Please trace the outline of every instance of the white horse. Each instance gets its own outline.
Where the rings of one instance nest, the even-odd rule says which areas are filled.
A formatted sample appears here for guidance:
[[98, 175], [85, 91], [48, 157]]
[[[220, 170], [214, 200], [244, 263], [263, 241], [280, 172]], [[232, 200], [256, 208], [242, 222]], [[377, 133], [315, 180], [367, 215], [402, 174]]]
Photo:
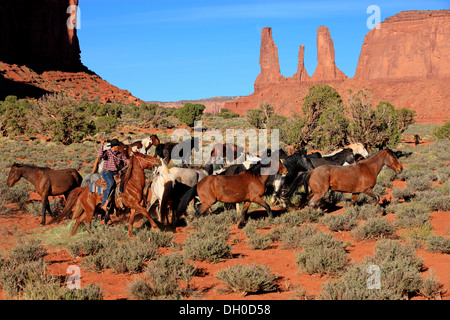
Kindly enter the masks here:
[[151, 189], [152, 195], [150, 201], [147, 206], [147, 211], [149, 211], [153, 205], [157, 200], [159, 203], [157, 209], [158, 220], [162, 223], [168, 223], [168, 216], [167, 212], [168, 208], [168, 203], [170, 199], [170, 195], [174, 187], [175, 183], [175, 175], [170, 172], [165, 162], [162, 158], [161, 161], [162, 165], [158, 168], [158, 172], [157, 176], [153, 180], [151, 185]]

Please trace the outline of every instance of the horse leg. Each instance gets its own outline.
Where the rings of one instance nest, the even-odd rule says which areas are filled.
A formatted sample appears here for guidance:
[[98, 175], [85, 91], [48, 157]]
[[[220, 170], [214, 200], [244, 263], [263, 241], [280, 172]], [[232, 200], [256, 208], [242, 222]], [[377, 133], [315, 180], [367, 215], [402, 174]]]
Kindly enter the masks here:
[[42, 215], [41, 226], [44, 226], [46, 222], [46, 211], [50, 211], [49, 212], [53, 219], [54, 218], [55, 218], [52, 212], [51, 211], [49, 203], [48, 196], [43, 196], [42, 205]]
[[[135, 205], [133, 209], [139, 213], [143, 214], [149, 221], [151, 224], [153, 229], [154, 228], [158, 228], [157, 224], [155, 222], [145, 208], [137, 204], [138, 205]], [[133, 222], [130, 216], [130, 221], [128, 234], [130, 237], [130, 238], [134, 237], [133, 233], [132, 232], [132, 224]], [[134, 217], [133, 215], [133, 219], [134, 221]]]
[[254, 202], [264, 207], [267, 212], [269, 217], [272, 218], [273, 218], [273, 214], [271, 209], [269, 205], [261, 198], [260, 197], [256, 199], [252, 202]]
[[374, 203], [377, 204], [379, 203], [380, 199], [379, 195], [374, 192], [371, 188], [367, 188], [369, 189], [366, 189], [363, 193], [373, 198], [374, 199]]
[[132, 230], [133, 228], [134, 219], [135, 217], [136, 211], [135, 209], [131, 209], [130, 212], [129, 225], [129, 229], [128, 234], [131, 239], [133, 236]]
[[354, 193], [353, 192], [352, 197], [351, 205], [354, 205], [356, 202], [359, 195], [359, 193]]
[[215, 202], [211, 203], [203, 203], [196, 209], [195, 214], [196, 218], [198, 218], [212, 206]]
[[238, 228], [242, 229], [243, 228], [245, 227], [247, 215], [247, 212], [251, 203], [251, 202], [247, 201], [249, 202], [245, 202], [243, 208], [241, 216], [241, 220], [238, 226]]
[[70, 234], [70, 236], [76, 235], [75, 234], [81, 222], [85, 222], [84, 221], [86, 217], [86, 212], [82, 212], [84, 213], [82, 214], [78, 217], [74, 226]]

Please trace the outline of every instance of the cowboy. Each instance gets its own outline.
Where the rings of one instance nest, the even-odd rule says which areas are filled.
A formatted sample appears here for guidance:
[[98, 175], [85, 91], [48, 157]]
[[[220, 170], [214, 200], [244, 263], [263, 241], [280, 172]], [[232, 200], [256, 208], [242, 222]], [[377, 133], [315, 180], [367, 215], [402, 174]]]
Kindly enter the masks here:
[[103, 198], [101, 207], [105, 212], [107, 209], [107, 200], [113, 187], [114, 187], [115, 183], [114, 177], [123, 166], [129, 164], [129, 160], [118, 150], [121, 144], [118, 139], [112, 139], [110, 142], [111, 149], [104, 151], [104, 139], [100, 140], [101, 145], [98, 151], [98, 157], [104, 159], [102, 177], [107, 182], [107, 186], [103, 194]]

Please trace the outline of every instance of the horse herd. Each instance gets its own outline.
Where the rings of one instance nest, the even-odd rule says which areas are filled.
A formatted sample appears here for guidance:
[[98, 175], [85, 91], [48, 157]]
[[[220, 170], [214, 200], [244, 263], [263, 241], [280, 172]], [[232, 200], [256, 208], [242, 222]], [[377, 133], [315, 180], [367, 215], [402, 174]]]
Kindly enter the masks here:
[[[185, 214], [189, 203], [194, 200], [196, 209], [195, 213], [197, 217], [205, 213], [216, 202], [222, 202], [226, 205], [244, 203], [239, 224], [241, 229], [247, 221], [249, 207], [252, 202], [262, 206], [267, 212], [269, 216], [273, 216], [271, 208], [263, 197], [267, 195], [279, 200], [286, 207], [286, 201], [302, 186], [309, 205], [315, 207], [329, 190], [352, 193], [352, 205], [360, 193], [368, 195], [378, 202], [380, 197], [371, 189], [375, 186], [377, 176], [384, 165], [397, 172], [401, 172], [402, 168], [394, 152], [389, 149], [382, 150], [370, 156], [362, 144], [355, 143], [326, 156], [318, 152], [308, 154], [303, 148], [288, 156], [283, 150], [270, 150], [264, 155], [255, 156], [244, 153], [242, 147], [225, 145], [215, 146], [211, 154], [212, 162], [202, 167], [173, 167], [169, 169], [168, 164], [179, 151], [173, 152], [183, 143], [191, 143], [188, 150], [195, 148], [194, 140], [184, 140], [178, 144], [173, 142], [162, 144], [155, 134], [145, 139], [122, 145], [119, 149], [131, 162], [124, 168], [121, 180], [121, 190], [116, 191], [111, 208], [119, 215], [125, 211], [130, 213], [128, 220], [129, 228], [128, 233], [131, 238], [136, 215], [141, 214], [148, 219], [153, 228], [161, 228], [161, 225], [174, 224], [181, 215]], [[42, 199], [42, 225], [46, 224], [46, 211], [52, 218], [51, 224], [69, 217], [77, 220], [70, 234], [74, 235], [80, 224], [84, 222], [88, 231], [91, 220], [99, 209], [103, 194], [93, 193], [85, 181], [95, 175], [99, 180], [100, 174], [89, 174], [84, 178], [74, 169], [55, 170], [23, 164], [13, 164], [6, 183], [11, 187], [23, 177], [33, 184]], [[56, 217], [50, 209], [48, 196], [64, 195], [66, 202], [62, 213]], [[246, 159], [241, 163], [218, 162], [214, 160], [224, 156], [227, 147], [232, 149], [235, 161], [240, 155]], [[151, 181], [146, 180], [145, 169], [153, 169], [155, 175]], [[154, 156], [146, 154], [152, 145], [156, 146]], [[159, 221], [155, 221], [151, 210], [155, 210]], [[105, 213], [105, 224], [109, 221], [109, 211]], [[276, 168], [275, 172], [268, 168]]]

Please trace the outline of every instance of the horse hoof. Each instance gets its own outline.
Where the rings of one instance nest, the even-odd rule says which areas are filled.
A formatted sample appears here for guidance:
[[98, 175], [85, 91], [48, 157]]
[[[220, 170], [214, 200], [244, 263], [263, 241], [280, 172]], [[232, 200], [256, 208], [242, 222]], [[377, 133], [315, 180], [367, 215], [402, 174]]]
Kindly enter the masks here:
[[238, 226], [239, 229], [243, 229], [245, 226], [245, 222], [240, 222]]

